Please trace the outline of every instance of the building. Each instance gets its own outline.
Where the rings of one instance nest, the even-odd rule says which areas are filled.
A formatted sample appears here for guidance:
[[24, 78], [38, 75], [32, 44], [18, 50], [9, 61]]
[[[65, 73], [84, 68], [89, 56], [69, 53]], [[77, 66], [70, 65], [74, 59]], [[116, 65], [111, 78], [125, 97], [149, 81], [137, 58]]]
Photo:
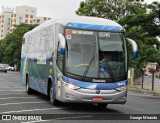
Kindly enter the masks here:
[[37, 15], [37, 9], [35, 7], [25, 6], [17, 6], [16, 9], [12, 9], [7, 7], [2, 7], [2, 12], [0, 16], [0, 40], [4, 38], [5, 38], [6, 35], [12, 32], [15, 27], [14, 26], [14, 25], [18, 25], [22, 23], [29, 24], [40, 24], [50, 19], [49, 17], [39, 17], [35, 16]]

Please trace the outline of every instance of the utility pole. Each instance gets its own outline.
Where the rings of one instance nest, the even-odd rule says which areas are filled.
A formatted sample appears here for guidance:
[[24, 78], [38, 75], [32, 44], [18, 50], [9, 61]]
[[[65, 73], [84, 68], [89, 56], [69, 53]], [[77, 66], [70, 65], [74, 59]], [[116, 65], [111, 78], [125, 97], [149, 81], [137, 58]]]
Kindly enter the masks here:
[[154, 73], [155, 71], [153, 69], [152, 76], [152, 92], [154, 89]]
[[144, 77], [145, 70], [145, 66], [143, 66], [142, 69], [142, 84], [141, 88], [143, 89]]
[[154, 89], [154, 74], [156, 70], [157, 63], [149, 63], [150, 67], [150, 71], [152, 72], [152, 92]]

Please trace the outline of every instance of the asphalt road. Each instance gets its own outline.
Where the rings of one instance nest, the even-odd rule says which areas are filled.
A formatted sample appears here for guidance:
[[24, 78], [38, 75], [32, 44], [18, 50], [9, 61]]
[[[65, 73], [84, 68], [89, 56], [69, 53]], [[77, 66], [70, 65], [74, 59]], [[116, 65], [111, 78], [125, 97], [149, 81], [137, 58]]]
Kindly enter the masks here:
[[[12, 120], [14, 119], [16, 121], [9, 121], [12, 122], [23, 122], [20, 120], [15, 119], [18, 118], [24, 118], [23, 121], [24, 123], [29, 122], [25, 120], [29, 117], [30, 119], [35, 118], [42, 118], [42, 121], [30, 121], [31, 123], [36, 122], [51, 122], [55, 121], [60, 120], [66, 123], [65, 119], [66, 120], [77, 120], [88, 120], [87, 122], [87, 123], [91, 122], [90, 120], [95, 120], [91, 123], [96, 122], [98, 122], [98, 120], [103, 120], [105, 123], [108, 116], [108, 120], [113, 120], [117, 119], [121, 120], [129, 118], [132, 120], [137, 117], [141, 118], [141, 116], [146, 116], [151, 117], [156, 116], [160, 119], [160, 97], [158, 97], [147, 94], [128, 92], [127, 104], [123, 105], [116, 104], [108, 105], [107, 109], [102, 109], [98, 108], [98, 106], [90, 104], [63, 104], [60, 106], [52, 106], [48, 100], [46, 96], [43, 95], [36, 92], [34, 94], [28, 95], [26, 94], [25, 87], [21, 85], [19, 81], [20, 75], [18, 72], [14, 72], [2, 73], [1, 71], [0, 76], [0, 119], [4, 118], [0, 122], [10, 122], [8, 121], [3, 121], [6, 119], [7, 115], [11, 116]], [[146, 122], [151, 122], [151, 120], [146, 121], [142, 120]], [[133, 122], [138, 122], [134, 120]], [[37, 116], [38, 117], [33, 117], [33, 116]]]

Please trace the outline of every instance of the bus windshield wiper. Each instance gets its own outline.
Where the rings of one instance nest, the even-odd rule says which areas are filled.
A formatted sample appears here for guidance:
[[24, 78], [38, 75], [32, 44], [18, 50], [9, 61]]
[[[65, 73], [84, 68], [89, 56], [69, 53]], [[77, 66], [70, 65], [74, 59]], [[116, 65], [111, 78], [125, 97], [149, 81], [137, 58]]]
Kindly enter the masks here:
[[106, 61], [106, 65], [108, 69], [109, 73], [109, 75], [110, 75], [113, 82], [115, 81], [114, 75], [111, 67], [107, 60]]
[[94, 56], [92, 57], [91, 58], [87, 67], [86, 66], [86, 70], [84, 72], [82, 80], [83, 81], [87, 74], [93, 62], [95, 57]]

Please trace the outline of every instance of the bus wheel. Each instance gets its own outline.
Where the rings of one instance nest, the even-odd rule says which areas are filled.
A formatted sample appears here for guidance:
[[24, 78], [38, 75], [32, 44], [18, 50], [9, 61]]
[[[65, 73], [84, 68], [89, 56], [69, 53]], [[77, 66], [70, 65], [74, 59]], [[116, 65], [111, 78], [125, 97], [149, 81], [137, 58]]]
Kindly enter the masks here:
[[32, 92], [31, 88], [29, 86], [29, 80], [27, 75], [26, 80], [26, 90], [27, 94], [31, 94]]
[[55, 99], [54, 100], [53, 91], [52, 85], [50, 85], [49, 92], [49, 99], [52, 105], [58, 105], [59, 102]]
[[103, 104], [99, 103], [98, 106], [99, 108], [104, 109], [106, 108], [108, 104]]

